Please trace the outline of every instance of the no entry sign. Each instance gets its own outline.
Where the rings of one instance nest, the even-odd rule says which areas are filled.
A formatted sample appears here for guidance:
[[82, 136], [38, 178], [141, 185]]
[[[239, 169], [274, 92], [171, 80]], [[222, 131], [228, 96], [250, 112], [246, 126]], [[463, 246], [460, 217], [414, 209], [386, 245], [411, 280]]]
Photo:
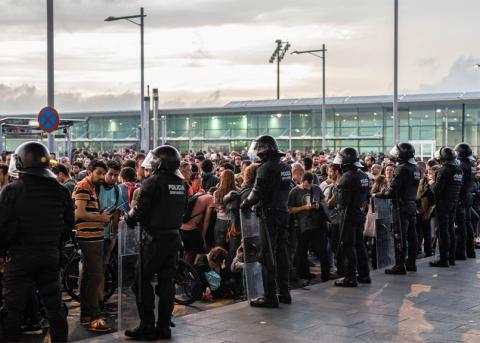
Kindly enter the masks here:
[[50, 106], [49, 106], [42, 108], [38, 115], [38, 121], [40, 128], [44, 131], [49, 133], [54, 131], [58, 128], [60, 119], [58, 113], [56, 109]]

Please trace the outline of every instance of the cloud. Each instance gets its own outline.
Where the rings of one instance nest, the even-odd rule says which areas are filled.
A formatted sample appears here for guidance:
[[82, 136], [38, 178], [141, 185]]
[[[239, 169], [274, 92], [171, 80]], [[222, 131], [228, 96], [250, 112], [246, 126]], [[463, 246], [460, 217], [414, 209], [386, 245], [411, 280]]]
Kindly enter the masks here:
[[474, 65], [480, 61], [480, 56], [479, 58], [467, 56], [462, 56], [453, 62], [446, 76], [443, 77], [440, 81], [433, 83], [420, 85], [419, 91], [424, 92], [469, 91], [480, 89], [480, 70], [474, 68]]

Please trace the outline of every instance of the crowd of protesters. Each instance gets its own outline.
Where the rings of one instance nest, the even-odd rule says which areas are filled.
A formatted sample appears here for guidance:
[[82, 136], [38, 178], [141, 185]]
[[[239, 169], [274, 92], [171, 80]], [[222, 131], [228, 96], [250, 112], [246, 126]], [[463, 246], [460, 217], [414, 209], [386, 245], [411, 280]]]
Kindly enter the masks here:
[[[146, 162], [147, 154], [129, 149], [110, 152], [89, 152], [85, 150], [73, 150], [72, 158], [51, 156], [50, 165], [59, 182], [67, 188], [75, 202], [75, 234], [84, 258], [80, 288], [81, 304], [80, 323], [92, 331], [105, 332], [112, 330], [104, 316], [117, 314], [115, 305], [102, 303], [103, 293], [104, 272], [111, 254], [116, 250], [116, 239], [122, 212], [134, 207], [140, 193], [140, 184], [155, 171], [155, 165]], [[244, 255], [239, 210], [241, 201], [247, 197], [255, 182], [257, 164], [250, 160], [245, 151], [228, 153], [203, 151], [182, 154], [182, 160], [179, 169], [185, 181], [188, 197], [187, 217], [181, 227], [184, 260], [194, 266], [202, 281], [202, 301], [210, 301], [220, 298], [243, 298], [245, 291], [243, 276]], [[339, 165], [333, 163], [335, 152], [306, 153], [298, 151], [288, 151], [282, 161], [292, 165], [292, 183], [288, 203], [290, 218], [288, 233], [288, 249], [291, 288], [305, 286], [312, 282], [325, 282], [343, 276], [343, 266], [337, 263], [336, 248], [337, 242], [331, 230], [337, 223], [335, 189], [343, 172]], [[417, 161], [421, 179], [417, 195], [417, 210], [416, 233], [418, 241], [418, 257], [431, 256], [435, 250], [435, 203], [431, 185], [435, 182], [436, 172], [440, 167], [438, 161], [432, 158], [427, 161]], [[394, 177], [397, 163], [382, 152], [361, 155], [362, 170], [368, 175], [372, 195], [388, 188]], [[8, 184], [10, 155], [4, 153], [0, 160], [0, 189]], [[480, 216], [480, 192], [473, 192], [474, 200], [470, 219], [476, 234]], [[371, 224], [367, 219], [364, 235], [366, 246], [370, 247], [375, 234]], [[41, 323], [28, 323], [24, 331], [35, 329]], [[371, 266], [375, 269], [375, 255], [371, 252]], [[320, 270], [319, 276], [312, 267], [318, 263]], [[480, 179], [480, 171], [475, 178], [477, 184]]]

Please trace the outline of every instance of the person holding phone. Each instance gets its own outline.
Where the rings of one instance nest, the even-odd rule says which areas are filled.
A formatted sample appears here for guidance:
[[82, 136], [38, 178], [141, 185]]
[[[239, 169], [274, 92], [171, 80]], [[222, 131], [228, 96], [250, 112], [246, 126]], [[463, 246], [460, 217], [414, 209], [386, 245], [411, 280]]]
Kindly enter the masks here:
[[319, 186], [314, 183], [314, 178], [312, 173], [307, 172], [302, 178], [302, 183], [291, 190], [288, 199], [288, 207], [290, 212], [296, 216], [300, 229], [300, 235], [297, 250], [297, 274], [302, 279], [309, 280], [314, 277], [310, 272], [308, 258], [308, 250], [312, 243], [314, 251], [320, 259], [321, 269], [321, 278], [322, 282], [329, 281], [330, 267], [327, 248], [327, 225], [321, 214], [320, 202], [324, 202], [325, 197]]

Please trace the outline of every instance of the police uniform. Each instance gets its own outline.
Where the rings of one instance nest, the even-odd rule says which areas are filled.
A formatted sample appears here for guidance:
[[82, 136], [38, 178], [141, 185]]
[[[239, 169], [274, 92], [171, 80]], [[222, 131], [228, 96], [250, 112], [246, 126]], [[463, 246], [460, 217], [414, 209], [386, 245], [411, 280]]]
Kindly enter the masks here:
[[463, 173], [463, 182], [459, 197], [455, 220], [457, 225], [456, 242], [456, 254], [455, 258], [458, 260], [465, 260], [467, 257], [472, 258], [476, 258], [473, 226], [471, 222], [471, 210], [473, 203], [473, 195], [476, 170], [476, 164], [472, 154], [471, 147], [465, 143], [459, 143], [455, 149], [459, 156], [460, 166]]
[[[418, 237], [416, 231], [416, 199], [420, 178], [420, 173], [418, 168], [414, 159], [414, 147], [409, 143], [399, 143], [394, 149], [398, 150], [394, 155], [399, 158], [399, 165], [395, 171], [394, 177], [390, 186], [386, 191], [376, 195], [376, 197], [383, 198], [395, 198], [394, 205], [398, 208], [394, 209], [399, 212], [399, 216], [394, 216], [394, 220], [400, 220], [400, 223], [395, 223], [401, 231], [393, 234], [401, 235], [401, 250], [396, 243], [395, 264], [393, 268], [384, 270], [388, 274], [405, 274], [406, 270], [411, 271], [416, 271], [416, 257], [418, 246]], [[405, 267], [405, 255], [408, 256]]]
[[[132, 338], [143, 340], [162, 338], [171, 338], [170, 325], [175, 295], [174, 280], [180, 242], [180, 235], [179, 231], [186, 204], [186, 190], [183, 178], [179, 172], [180, 156], [175, 148], [168, 146], [162, 146], [151, 151], [159, 160], [159, 166], [154, 175], [145, 180], [141, 188], [140, 197], [135, 208], [131, 210], [125, 219], [129, 226], [133, 226], [139, 221], [144, 229], [143, 242], [140, 261], [137, 266], [136, 276], [133, 288], [136, 298], [138, 313], [141, 321], [139, 327], [133, 330], [126, 330], [125, 335]], [[158, 297], [158, 317], [156, 321], [157, 326], [155, 329], [155, 296], [151, 281], [157, 275], [157, 285], [154, 290]]]
[[74, 209], [72, 200], [67, 189], [57, 182], [54, 174], [48, 170], [49, 152], [43, 145], [37, 142], [26, 142], [17, 148], [14, 157], [19, 179], [6, 186], [0, 194], [0, 236], [5, 249], [7, 249], [7, 262], [3, 280], [3, 294], [6, 313], [3, 320], [4, 330], [3, 342], [18, 341], [24, 311], [33, 283], [38, 290], [43, 303], [47, 310], [47, 316], [50, 322], [50, 334], [52, 342], [66, 342], [68, 335], [68, 327], [61, 298], [61, 289], [59, 279], [60, 246], [71, 234], [74, 224]]
[[439, 152], [441, 160], [443, 164], [437, 173], [436, 181], [433, 186], [433, 191], [435, 198], [435, 210], [438, 226], [440, 259], [430, 263], [431, 266], [438, 267], [448, 267], [449, 265], [455, 265], [455, 238], [454, 225], [455, 211], [458, 204], [459, 196], [463, 181], [463, 174], [461, 169], [457, 164], [454, 151], [447, 147], [442, 147]]
[[[262, 307], [278, 307], [278, 302], [291, 303], [289, 288], [289, 262], [287, 250], [287, 232], [289, 220], [289, 214], [287, 205], [289, 192], [291, 187], [292, 174], [290, 165], [280, 161], [284, 154], [279, 151], [275, 139], [270, 136], [260, 136], [256, 142], [256, 149], [263, 146], [266, 150], [258, 156], [263, 160], [257, 170], [257, 174], [254, 186], [248, 197], [241, 204], [242, 209], [250, 208], [254, 205], [260, 203], [263, 216], [262, 243], [262, 254], [261, 258], [264, 293], [264, 297], [251, 301], [251, 306]], [[279, 293], [277, 298], [277, 288]]]
[[[358, 162], [358, 156], [356, 150], [352, 148], [347, 148], [340, 151], [342, 169], [343, 173], [338, 185], [337, 198], [337, 205], [341, 214], [339, 239], [340, 249], [344, 260], [337, 263], [343, 263], [343, 267], [345, 276], [344, 279], [336, 281], [334, 285], [344, 287], [357, 287], [357, 282], [364, 283], [372, 283], [369, 275], [368, 256], [363, 237], [363, 230], [366, 217], [365, 209], [368, 203], [369, 193], [369, 180], [366, 174], [357, 169], [361, 166]], [[357, 268], [358, 270], [358, 279], [357, 276]]]

